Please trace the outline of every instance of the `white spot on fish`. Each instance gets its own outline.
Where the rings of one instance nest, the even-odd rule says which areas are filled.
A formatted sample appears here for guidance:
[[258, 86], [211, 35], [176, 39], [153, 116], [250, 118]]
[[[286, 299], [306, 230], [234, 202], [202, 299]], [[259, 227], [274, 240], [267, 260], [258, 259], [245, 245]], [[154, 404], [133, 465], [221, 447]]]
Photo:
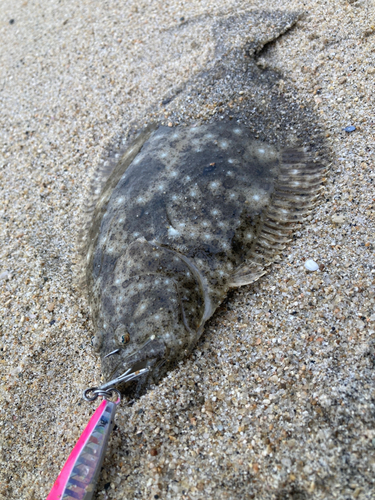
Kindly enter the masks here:
[[254, 196], [253, 194], [253, 198], [256, 202], [257, 201], [260, 199], [259, 195], [255, 194]]
[[140, 304], [137, 309], [136, 314], [137, 316], [137, 314], [141, 314], [142, 312], [146, 310], [148, 304], [146, 303], [148, 302], [144, 302]]
[[226, 149], [228, 146], [228, 142], [226, 141], [220, 141], [219, 144], [220, 147], [224, 149]]
[[242, 130], [238, 128], [234, 129], [233, 132], [237, 134], [241, 134], [242, 132]]
[[259, 150], [258, 148], [258, 152], [261, 154], [264, 154], [265, 152], [265, 150], [261, 148]]
[[247, 233], [246, 235], [246, 239], [251, 240], [253, 237], [252, 233]]
[[214, 217], [215, 216], [219, 214], [219, 211], [216, 209], [215, 209], [211, 211], [211, 213]]
[[233, 162], [234, 164], [234, 160], [230, 158], [228, 159], [228, 163], [232, 164]]
[[144, 198], [140, 196], [141, 197], [138, 197], [136, 201], [138, 202], [136, 203], [143, 203], [144, 202]]
[[168, 235], [171, 237], [176, 237], [180, 235], [179, 231], [178, 231], [172, 227], [171, 226], [168, 230]]

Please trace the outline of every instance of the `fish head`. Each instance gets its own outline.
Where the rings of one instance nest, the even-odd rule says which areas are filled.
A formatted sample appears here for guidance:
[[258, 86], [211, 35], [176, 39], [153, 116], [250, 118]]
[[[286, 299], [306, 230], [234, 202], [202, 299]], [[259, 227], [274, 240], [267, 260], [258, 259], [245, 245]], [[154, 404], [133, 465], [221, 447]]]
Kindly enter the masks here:
[[[176, 272], [172, 277], [165, 272], [161, 274], [154, 274], [152, 261], [148, 260], [148, 273], [131, 277], [123, 281], [120, 288], [109, 287], [108, 294], [103, 296], [101, 304], [101, 316], [106, 321], [102, 325], [102, 344], [100, 348], [104, 380], [107, 382], [115, 379], [127, 372], [130, 374], [140, 372], [142, 376], [138, 379], [138, 386], [156, 382], [179, 360], [183, 358], [190, 352], [203, 329], [204, 303], [201, 297], [201, 290], [194, 276]], [[160, 267], [165, 264], [161, 250], [158, 258]], [[173, 272], [177, 271], [183, 263], [175, 261]]]

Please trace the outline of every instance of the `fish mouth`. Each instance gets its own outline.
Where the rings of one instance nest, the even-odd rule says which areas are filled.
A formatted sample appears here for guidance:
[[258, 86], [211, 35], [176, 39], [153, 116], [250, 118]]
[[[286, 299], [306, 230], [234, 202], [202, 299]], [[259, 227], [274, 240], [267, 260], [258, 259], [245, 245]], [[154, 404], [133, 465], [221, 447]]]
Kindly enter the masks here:
[[[141, 347], [130, 354], [122, 351], [124, 350], [117, 350], [110, 353], [110, 357], [103, 358], [102, 363], [102, 368], [104, 377], [107, 382], [100, 387], [112, 388], [116, 387], [120, 388], [121, 392], [128, 392], [128, 388], [134, 387], [134, 382], [136, 382], [138, 387], [147, 385], [149, 381], [157, 381], [160, 377], [160, 372], [162, 368], [166, 363], [168, 349], [163, 341], [159, 339], [154, 339], [148, 341]], [[113, 359], [118, 356], [121, 358]]]

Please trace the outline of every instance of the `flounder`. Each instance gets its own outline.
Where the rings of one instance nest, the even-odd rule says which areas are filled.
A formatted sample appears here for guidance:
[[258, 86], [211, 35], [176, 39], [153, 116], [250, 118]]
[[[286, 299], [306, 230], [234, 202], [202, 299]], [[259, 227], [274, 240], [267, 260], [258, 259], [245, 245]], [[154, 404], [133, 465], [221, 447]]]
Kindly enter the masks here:
[[[286, 120], [294, 124], [298, 115], [275, 87], [279, 74], [261, 72], [248, 48], [240, 54], [236, 49], [219, 57], [218, 63], [206, 75], [200, 75], [201, 89], [205, 89], [205, 102], [220, 101], [221, 115], [205, 120], [179, 117], [179, 126], [162, 126], [159, 119], [139, 133], [117, 163], [101, 191], [94, 209], [86, 247], [86, 274], [92, 318], [96, 331], [94, 343], [101, 354], [104, 380], [112, 380], [128, 370], [134, 372], [147, 367], [148, 371], [138, 382], [138, 389], [158, 381], [166, 372], [191, 351], [202, 334], [205, 324], [223, 300], [230, 288], [252, 283], [264, 274], [275, 257], [291, 239], [293, 226], [311, 209], [320, 187], [323, 167], [314, 154], [306, 149], [307, 140], [297, 139], [288, 144], [288, 137], [274, 131]], [[221, 84], [229, 75], [237, 84], [237, 94], [249, 99], [237, 99], [237, 110], [231, 105]], [[253, 116], [258, 102], [256, 92], [260, 87], [272, 104]], [[178, 114], [178, 102], [189, 102], [193, 86], [188, 84], [184, 96], [179, 96], [171, 113]], [[197, 99], [203, 99], [199, 91]]]

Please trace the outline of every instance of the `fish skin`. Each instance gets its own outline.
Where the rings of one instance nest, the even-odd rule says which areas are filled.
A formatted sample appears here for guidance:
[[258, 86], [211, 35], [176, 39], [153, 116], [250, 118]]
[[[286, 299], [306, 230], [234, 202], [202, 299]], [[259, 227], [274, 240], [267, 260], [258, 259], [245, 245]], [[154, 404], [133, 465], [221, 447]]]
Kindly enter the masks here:
[[[316, 133], [312, 142], [312, 114], [292, 109], [286, 97], [275, 87], [281, 76], [273, 71], [261, 71], [256, 64], [255, 55], [269, 39], [265, 39], [240, 50], [236, 47], [228, 52], [228, 45], [218, 43], [223, 54], [208, 72], [198, 75], [195, 82], [188, 82], [184, 91], [168, 103], [171, 115], [181, 126], [165, 127], [156, 122], [144, 130], [127, 149], [109, 177], [95, 205], [86, 251], [88, 294], [95, 331], [95, 346], [101, 352], [103, 377], [106, 381], [118, 376], [128, 368], [138, 369], [149, 365], [150, 373], [138, 382], [138, 391], [157, 381], [172, 367], [189, 353], [203, 332], [204, 324], [225, 297], [230, 287], [250, 283], [258, 279], [289, 240], [293, 223], [301, 221], [304, 213], [309, 209], [320, 185], [322, 167], [312, 153], [305, 153], [302, 147], [320, 141]], [[198, 105], [202, 100], [202, 93], [195, 94], [195, 88], [209, 88], [203, 101], [222, 100], [220, 121], [214, 116], [206, 125], [180, 111], [181, 103], [194, 93]], [[255, 97], [239, 101], [235, 109], [228, 98], [220, 91], [220, 82], [229, 75], [233, 80], [239, 93], [241, 88], [247, 96], [254, 88]], [[294, 127], [301, 125], [301, 132], [297, 138], [279, 126], [289, 121]], [[222, 20], [214, 26], [219, 33], [222, 27], [229, 20]], [[289, 17], [281, 32], [295, 21]], [[118, 349], [117, 354], [105, 356]]]
[[[149, 366], [148, 382], [156, 382], [167, 370], [191, 351], [202, 333], [204, 325], [225, 297], [232, 283], [235, 271], [251, 260], [272, 203], [283, 165], [283, 151], [254, 139], [245, 127], [230, 122], [192, 127], [171, 128], [161, 126], [152, 132], [130, 165], [123, 164], [124, 171], [112, 191], [102, 216], [98, 238], [93, 240], [89, 251], [88, 278], [91, 295], [92, 316], [97, 330], [97, 344], [102, 356], [102, 369], [106, 379], [117, 377], [128, 368]], [[120, 350], [112, 356], [104, 357], [116, 349]], [[304, 155], [296, 150], [295, 155]]]

